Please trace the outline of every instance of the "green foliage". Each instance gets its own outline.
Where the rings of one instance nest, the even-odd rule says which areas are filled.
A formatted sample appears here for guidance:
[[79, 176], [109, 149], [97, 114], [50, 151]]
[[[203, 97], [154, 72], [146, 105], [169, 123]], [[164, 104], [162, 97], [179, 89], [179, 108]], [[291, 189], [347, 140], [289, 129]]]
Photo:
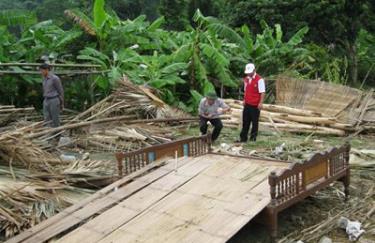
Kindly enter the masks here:
[[12, 10], [1, 10], [0, 13], [0, 25], [13, 26], [17, 25], [24, 26], [29, 26], [36, 23], [37, 19], [35, 13], [29, 11], [14, 9], [10, 9]]
[[[285, 72], [312, 78], [320, 78], [336, 83], [345, 83], [351, 80], [349, 75], [353, 65], [357, 63], [358, 77], [369, 85], [374, 79], [374, 34], [371, 29], [373, 18], [372, 9], [366, 0], [358, 0], [353, 2], [341, 1], [336, 2], [299, 0], [285, 1], [265, 0], [249, 1], [227, 0], [210, 1], [192, 0], [161, 0], [159, 5], [158, 0], [97, 0], [93, 1], [73, 0], [66, 1], [48, 0], [40, 0], [38, 5], [35, 1], [2, 0], [0, 7], [6, 2], [10, 8], [1, 8], [0, 15], [0, 62], [20, 61], [33, 62], [44, 56], [55, 62], [87, 62], [101, 65], [102, 75], [86, 77], [76, 77], [74, 81], [65, 83], [68, 106], [77, 108], [88, 105], [109, 92], [119, 78], [125, 73], [135, 84], [152, 86], [159, 90], [164, 100], [190, 112], [194, 112], [200, 99], [209, 91], [237, 91], [245, 64], [253, 61], [262, 76], [268, 77]], [[27, 75], [13, 77], [5, 75], [1, 79], [0, 102], [29, 102], [40, 103], [40, 77]], [[219, 15], [225, 5], [224, 15], [235, 28], [228, 26], [224, 21], [214, 17]], [[363, 12], [348, 11], [355, 2]], [[368, 13], [368, 23], [363, 22], [363, 14]], [[158, 8], [163, 17], [153, 11]]]
[[314, 67], [309, 74], [310, 77], [319, 78], [323, 80], [327, 80], [333, 83], [346, 84], [348, 79], [346, 71], [348, 64], [346, 59], [337, 58], [332, 55], [329, 50], [320, 46], [313, 44], [306, 46], [309, 50], [314, 61]]
[[362, 74], [358, 74], [358, 54], [355, 46], [361, 29], [365, 29], [373, 32], [375, 29], [375, 4], [369, 0], [339, 1], [299, 0], [284, 1], [274, 0], [240, 1], [242, 0], [227, 0], [223, 14], [228, 21], [234, 26], [249, 25], [255, 33], [259, 33], [262, 28], [261, 20], [264, 20], [272, 25], [279, 24], [284, 27], [286, 38], [290, 38], [294, 33], [306, 25], [310, 30], [306, 37], [307, 42], [313, 42], [316, 44], [331, 48], [330, 53], [340, 59], [348, 61], [347, 70], [350, 75], [349, 79], [352, 83], [356, 84], [360, 75]]
[[184, 30], [187, 25], [188, 25], [187, 14], [187, 4], [186, 0], [161, 0], [160, 3], [159, 7], [159, 11], [160, 15], [164, 16], [166, 20], [166, 25], [167, 29], [174, 30]]
[[107, 18], [107, 15], [104, 8], [105, 1], [103, 0], [95, 0], [94, 4], [93, 13], [94, 23], [97, 29], [98, 29], [102, 28]]

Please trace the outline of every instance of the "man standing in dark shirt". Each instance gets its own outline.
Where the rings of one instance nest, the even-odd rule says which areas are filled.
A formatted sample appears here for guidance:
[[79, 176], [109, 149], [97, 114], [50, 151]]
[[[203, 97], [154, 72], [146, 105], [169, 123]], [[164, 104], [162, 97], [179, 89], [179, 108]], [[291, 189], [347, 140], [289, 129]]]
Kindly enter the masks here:
[[62, 85], [59, 77], [55, 75], [50, 72], [50, 65], [43, 63], [39, 68], [43, 78], [43, 95], [44, 99], [43, 104], [43, 109], [44, 119], [48, 124], [48, 126], [53, 127], [58, 127], [60, 124], [59, 116], [60, 114], [60, 110], [63, 110], [64, 106], [64, 93]]

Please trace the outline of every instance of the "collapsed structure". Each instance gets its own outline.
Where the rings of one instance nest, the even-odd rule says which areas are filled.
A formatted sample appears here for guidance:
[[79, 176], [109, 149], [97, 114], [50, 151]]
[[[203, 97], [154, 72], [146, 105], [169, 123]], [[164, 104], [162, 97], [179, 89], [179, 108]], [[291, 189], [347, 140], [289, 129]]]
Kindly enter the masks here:
[[[32, 108], [16, 108], [8, 106], [0, 106], [0, 115], [3, 126], [0, 130], [0, 174], [1, 178], [0, 190], [3, 200], [0, 201], [0, 227], [4, 237], [8, 238], [48, 218], [67, 207], [80, 201], [95, 190], [118, 180], [120, 168], [114, 162], [107, 159], [115, 152], [133, 151], [140, 148], [171, 142], [177, 137], [171, 126], [186, 121], [198, 120], [165, 104], [147, 87], [134, 85], [124, 76], [113, 93], [87, 110], [79, 114], [70, 114], [63, 116], [64, 124], [57, 128], [45, 128], [42, 122], [35, 122], [40, 119]], [[264, 105], [261, 120], [261, 127], [268, 130], [273, 129], [280, 134], [284, 131], [302, 133], [332, 134], [341, 136], [354, 133], [373, 131], [375, 122], [374, 115], [375, 104], [373, 91], [364, 92], [346, 87], [316, 81], [308, 82], [287, 78], [280, 78], [276, 85], [276, 105]], [[233, 108], [233, 114], [224, 120], [227, 125], [237, 127], [241, 119], [241, 102], [234, 100], [226, 100]], [[123, 176], [139, 170], [141, 166], [125, 164]], [[50, 145], [57, 134], [67, 138], [65, 142], [56, 147]], [[63, 158], [59, 157], [60, 149], [67, 148], [74, 153]], [[86, 152], [101, 153], [103, 159], [94, 158], [90, 155], [86, 156]], [[26, 118], [25, 121], [17, 121], [13, 115]], [[161, 122], [170, 126], [157, 126]], [[146, 157], [139, 157], [139, 161], [143, 161]]]

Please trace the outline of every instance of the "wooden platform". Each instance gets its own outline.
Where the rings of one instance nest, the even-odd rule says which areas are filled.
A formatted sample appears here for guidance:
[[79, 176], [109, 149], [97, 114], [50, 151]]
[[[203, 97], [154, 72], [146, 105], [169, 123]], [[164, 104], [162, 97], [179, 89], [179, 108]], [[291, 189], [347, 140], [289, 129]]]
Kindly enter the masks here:
[[[61, 238], [58, 242], [91, 242], [204, 242], [224, 242], [232, 236], [265, 207], [269, 204], [271, 199], [269, 193], [268, 176], [273, 169], [284, 168], [289, 164], [257, 160], [242, 159], [236, 157], [208, 154], [195, 158], [191, 158], [182, 162], [183, 166], [162, 177], [112, 208], [108, 209], [96, 217]], [[141, 177], [137, 180], [146, 179]]]
[[278, 213], [338, 180], [343, 182], [346, 196], [348, 196], [350, 179], [349, 154], [350, 148], [347, 144], [323, 153], [318, 153], [302, 163], [291, 163], [212, 153], [210, 146], [209, 135], [185, 139], [125, 153], [116, 153], [119, 175], [116, 182], [54, 216], [8, 240], [7, 243], [29, 242], [34, 243], [54, 241], [72, 243], [99, 242], [225, 242], [257, 215], [259, 220], [268, 226], [273, 240], [277, 239]]

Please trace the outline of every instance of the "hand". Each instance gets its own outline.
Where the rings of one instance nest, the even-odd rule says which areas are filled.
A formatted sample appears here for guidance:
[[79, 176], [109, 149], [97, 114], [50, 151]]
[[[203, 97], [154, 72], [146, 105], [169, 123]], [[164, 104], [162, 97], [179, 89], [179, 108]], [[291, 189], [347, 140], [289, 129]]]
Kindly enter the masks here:
[[60, 110], [63, 111], [64, 109], [64, 105], [62, 103], [60, 106]]
[[262, 103], [261, 102], [258, 106], [258, 108], [260, 111], [263, 107]]
[[[221, 114], [229, 113], [231, 110], [231, 108], [227, 108], [223, 109], [221, 107]], [[220, 108], [219, 107], [219, 109], [220, 109]]]

